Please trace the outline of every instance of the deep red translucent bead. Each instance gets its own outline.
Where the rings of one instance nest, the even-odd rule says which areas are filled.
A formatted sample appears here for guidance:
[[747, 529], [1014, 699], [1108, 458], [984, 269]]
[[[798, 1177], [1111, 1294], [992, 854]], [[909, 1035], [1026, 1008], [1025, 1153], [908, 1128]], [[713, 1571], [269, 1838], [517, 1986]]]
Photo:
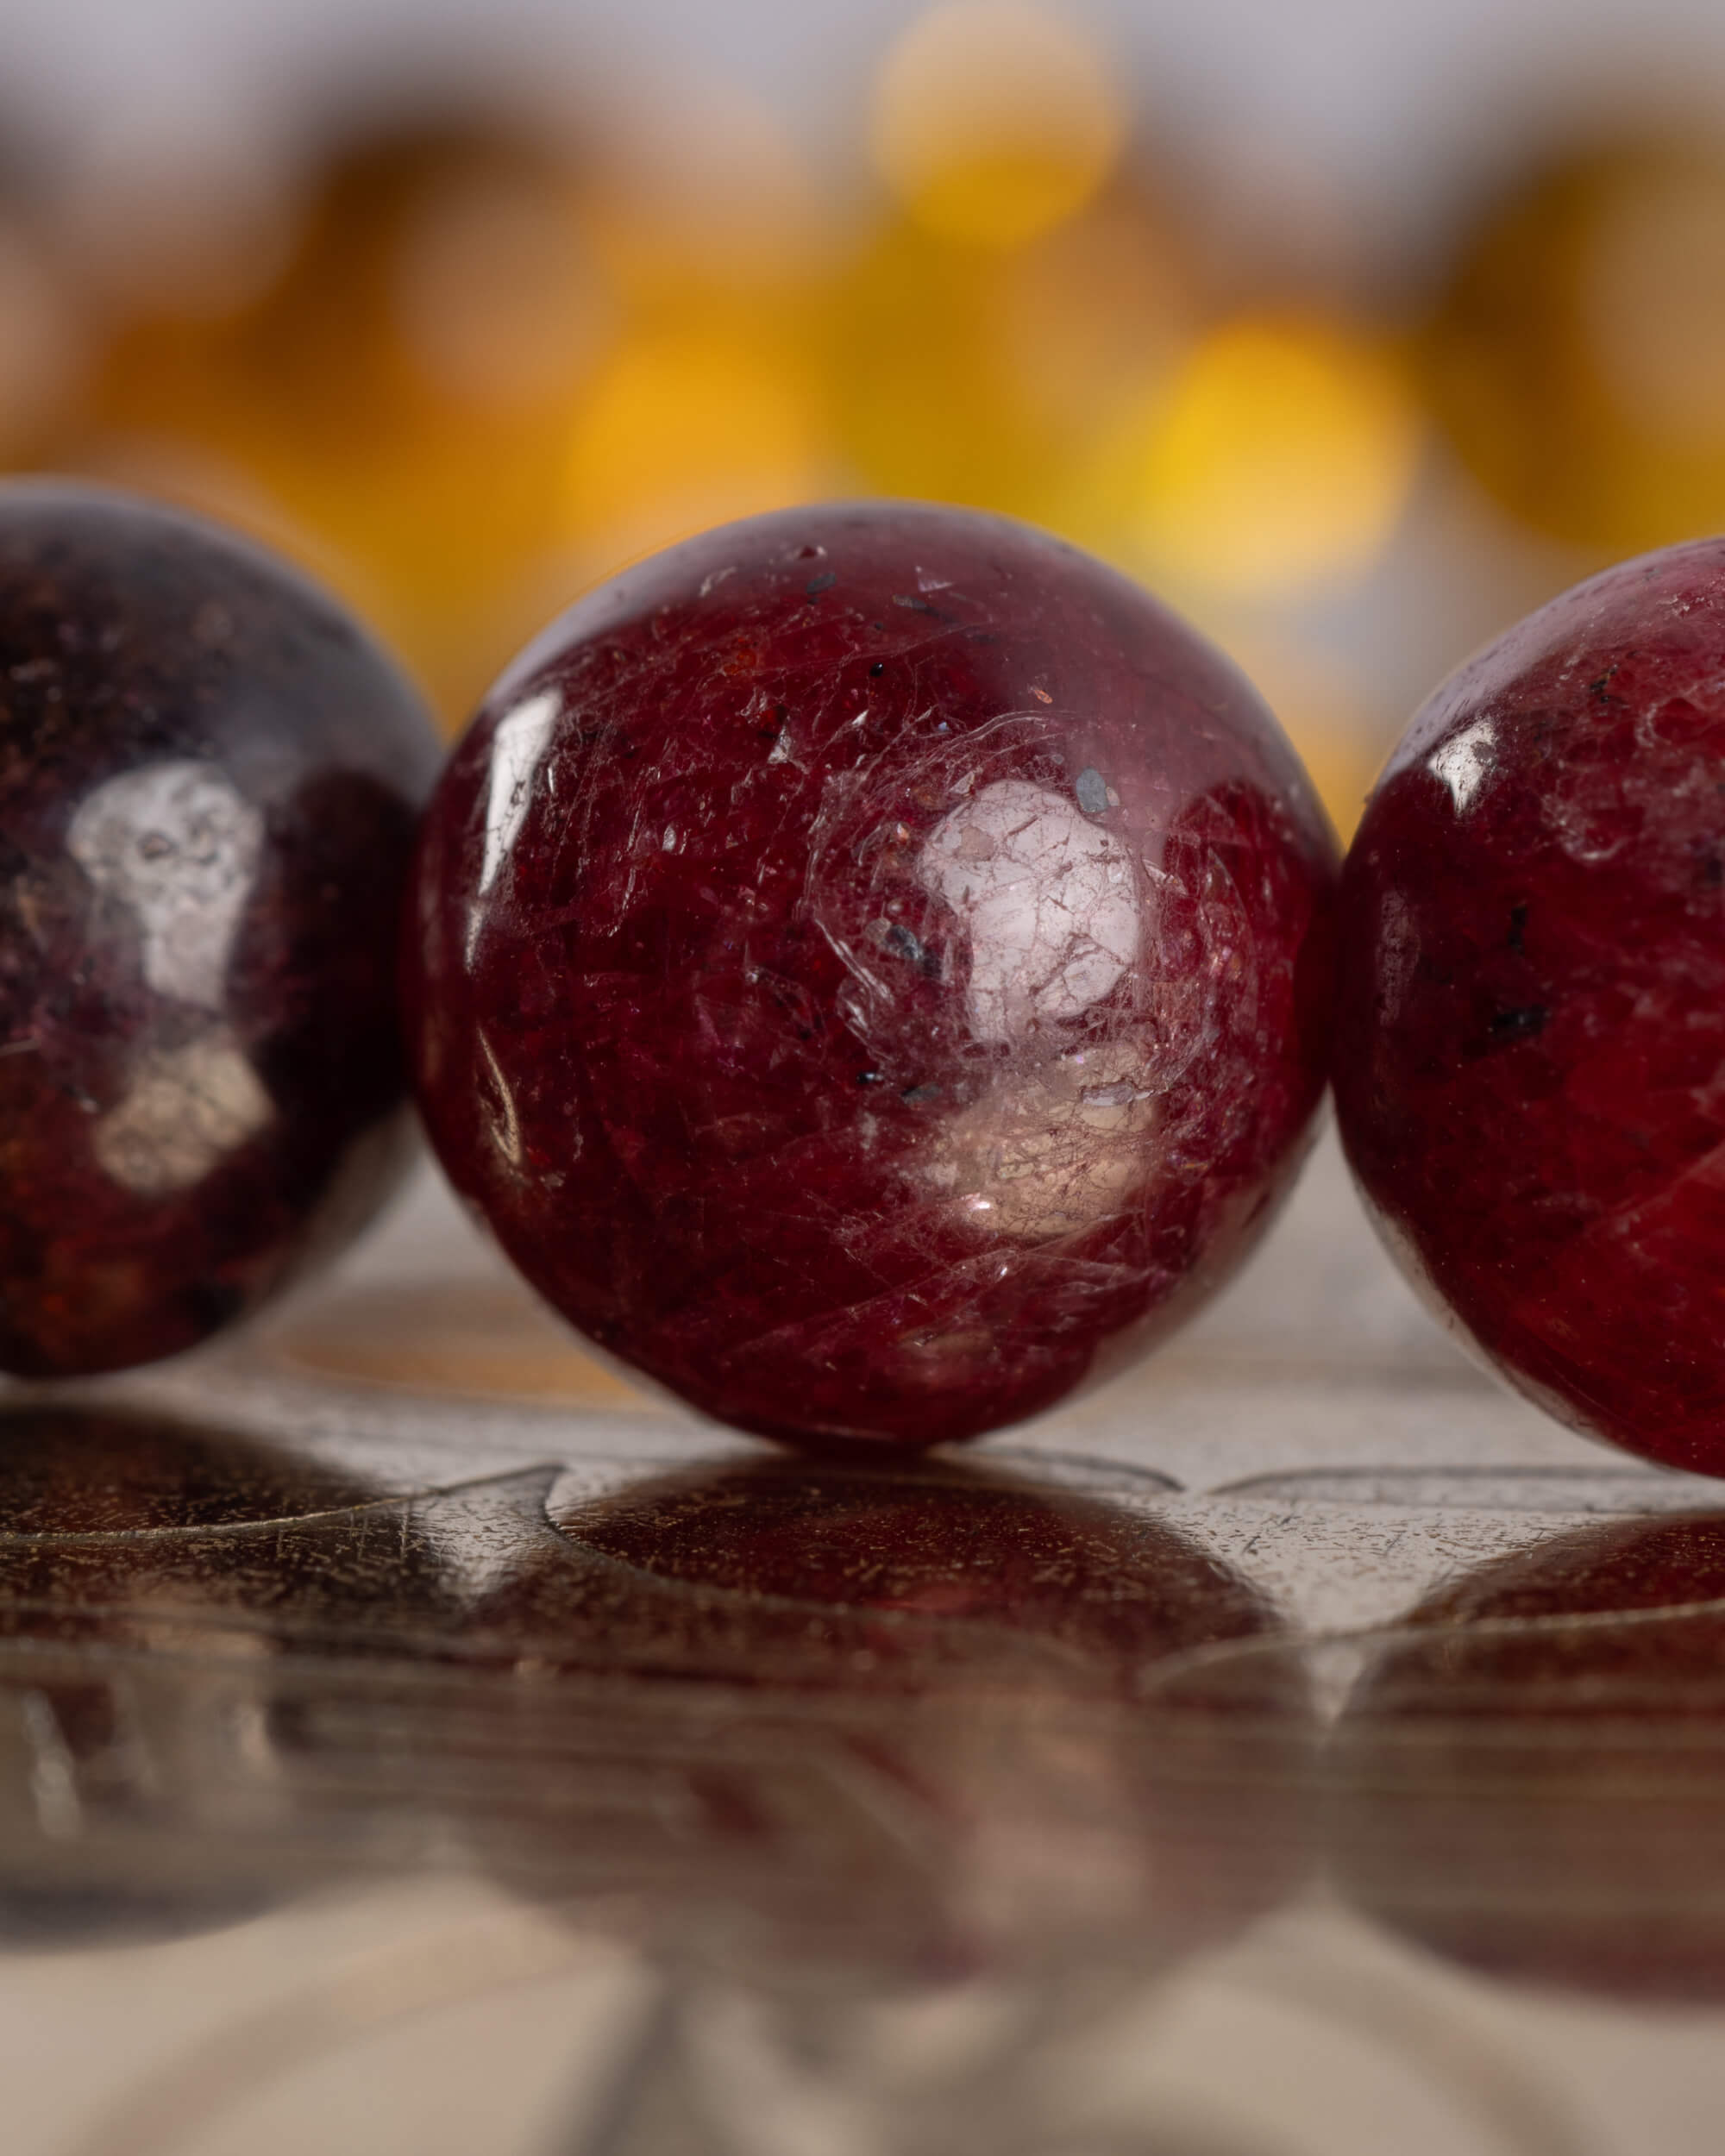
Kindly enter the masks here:
[[1518, 625], [1446, 683], [1417, 716], [1371, 800], [1345, 870], [1336, 1087], [1342, 1133], [1357, 1175], [1392, 1245], [1504, 1375], [1571, 1424], [1676, 1466], [1725, 1473], [1725, 541], [1706, 541], [1628, 562], [1576, 588]]
[[75, 1375], [147, 1361], [193, 1345], [346, 1238], [388, 1189], [401, 1149], [404, 1073], [393, 992], [394, 953], [417, 806], [436, 767], [436, 739], [413, 693], [349, 617], [285, 567], [216, 529], [120, 495], [55, 482], [0, 487], [0, 1369], [34, 1376]]
[[406, 975], [422, 1106], [443, 1164], [533, 1284], [599, 1343], [718, 1418], [790, 1441], [937, 1443], [1031, 1415], [1190, 1310], [1245, 1251], [1290, 1174], [1322, 1081], [1333, 843], [1295, 759], [1258, 698], [1229, 665], [1133, 584], [1051, 539], [988, 516], [904, 505], [800, 509], [707, 534], [585, 598], [510, 670], [452, 759], [423, 836]]

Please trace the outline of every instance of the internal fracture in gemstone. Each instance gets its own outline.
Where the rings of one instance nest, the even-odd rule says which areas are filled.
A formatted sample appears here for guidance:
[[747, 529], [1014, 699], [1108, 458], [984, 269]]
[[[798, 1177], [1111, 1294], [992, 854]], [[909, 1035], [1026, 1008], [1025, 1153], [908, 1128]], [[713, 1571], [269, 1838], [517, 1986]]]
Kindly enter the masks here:
[[894, 505], [793, 511], [705, 535], [584, 599], [506, 674], [453, 760], [423, 838], [405, 971], [422, 1104], [445, 1167], [532, 1283], [596, 1341], [718, 1418], [791, 1442], [935, 1444], [1031, 1415], [1170, 1329], [1245, 1255], [1290, 1177], [1322, 1082], [1333, 843], [1295, 757], [1252, 690], [1222, 658], [1126, 579], [1029, 529], [967, 511]]
[[1342, 1134], [1357, 1176], [1392, 1246], [1449, 1316], [1513, 1383], [1574, 1426], [1675, 1466], [1725, 1473], [1725, 1326], [1721, 1325], [1720, 1253], [1725, 1246], [1725, 541], [1686, 544], [1612, 569], [1534, 613], [1439, 689], [1414, 720], [1371, 800], [1345, 870], [1335, 1084]]

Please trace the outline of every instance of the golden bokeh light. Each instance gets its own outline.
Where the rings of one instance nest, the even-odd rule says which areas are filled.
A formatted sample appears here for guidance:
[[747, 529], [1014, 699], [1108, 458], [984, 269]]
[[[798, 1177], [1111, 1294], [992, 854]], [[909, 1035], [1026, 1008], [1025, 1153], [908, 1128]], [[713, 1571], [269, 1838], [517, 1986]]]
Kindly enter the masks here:
[[621, 343], [599, 375], [574, 418], [565, 461], [566, 518], [587, 573], [595, 576], [626, 560], [708, 526], [828, 493], [835, 480], [819, 378], [790, 328], [711, 306], [682, 321], [644, 326]]
[[50, 248], [25, 210], [0, 203], [0, 461], [15, 465], [41, 454], [76, 406], [91, 356], [87, 323]]
[[323, 173], [279, 271], [261, 289], [222, 313], [144, 305], [115, 335], [93, 397], [85, 468], [171, 472], [176, 498], [230, 516], [236, 502], [259, 505], [242, 520], [333, 578], [401, 651], [454, 725], [509, 652], [495, 643], [524, 567], [562, 543], [565, 512], [563, 472], [572, 411], [619, 334], [619, 306], [586, 235], [579, 175], [558, 153], [493, 127], [436, 124], [390, 130], [338, 152]]
[[1198, 306], [1193, 268], [1164, 217], [1141, 191], [1121, 183], [1039, 240], [1011, 252], [979, 250], [935, 236], [906, 216], [877, 231], [840, 280], [829, 311], [826, 364], [841, 447], [859, 486], [870, 492], [946, 499], [1020, 516], [1095, 544], [1101, 536], [1087, 516], [1084, 478], [1097, 442], [1169, 374], [1195, 331]]
[[1421, 456], [1421, 417], [1399, 367], [1377, 339], [1324, 318], [1244, 316], [1218, 323], [1195, 346], [1166, 392], [1157, 392], [1107, 448], [1099, 488], [1117, 498], [1123, 548], [1148, 573], [1188, 585], [1262, 599], [1293, 598], [1363, 574], [1383, 551], [1406, 507]]
[[1397, 722], [1376, 724], [1368, 693], [1343, 655], [1320, 650], [1295, 636], [1270, 628], [1225, 602], [1214, 611], [1202, 611], [1197, 624], [1228, 653], [1267, 702], [1296, 750], [1344, 846], [1354, 830]]
[[649, 309], [684, 299], [693, 290], [717, 298], [776, 294], [821, 274], [837, 241], [837, 222], [824, 176], [777, 117], [730, 84], [705, 80], [682, 88], [675, 97], [630, 102], [613, 120], [593, 164], [586, 199], [587, 225], [609, 278], [631, 301]]
[[1094, 435], [1147, 390], [1169, 378], [1195, 335], [1199, 325], [1198, 273], [1165, 213], [1140, 189], [1121, 182], [1042, 238], [1000, 260], [983, 329], [1015, 402], [1031, 423], [1057, 429], [1068, 442]]
[[433, 395], [477, 411], [497, 412], [557, 402], [592, 367], [613, 326], [614, 303], [598, 276], [569, 200], [531, 169], [499, 167], [434, 176], [403, 218], [398, 235], [382, 262], [389, 316], [401, 348]]
[[1126, 114], [1105, 53], [1068, 19], [1017, 0], [946, 0], [914, 22], [891, 47], [877, 75], [869, 141], [877, 169], [910, 216], [927, 231], [947, 240], [987, 247], [1019, 246], [1072, 215], [1096, 193], [1109, 174], [1126, 140]]
[[[841, 212], [818, 165], [771, 114], [720, 86], [596, 121], [578, 159], [554, 138], [492, 118], [392, 123], [337, 142], [302, 195], [254, 190], [229, 222], [260, 235], [212, 279], [181, 249], [153, 294], [118, 279], [100, 284], [112, 329], [70, 463], [224, 516], [289, 552], [339, 588], [410, 663], [453, 730], [522, 642], [592, 583], [643, 555], [710, 525], [822, 496], [906, 495], [988, 508], [1045, 526], [1156, 584], [1221, 642], [1273, 651], [1267, 682], [1344, 828], [1357, 809], [1367, 733], [1330, 676], [1302, 664], [1298, 608], [1372, 567], [1404, 508], [1420, 452], [1422, 420], [1390, 346], [1367, 328], [1318, 314], [1239, 310], [1218, 321], [1215, 267], [1126, 154], [1124, 108], [1104, 58], [1066, 16], [1012, 0], [951, 0], [919, 17], [889, 49], [880, 73], [872, 141], [893, 200]], [[1690, 394], [1668, 361], [1658, 388], [1669, 404]], [[1631, 373], [1662, 364], [1627, 348], [1615, 363]]]
[[1716, 530], [1725, 522], [1725, 141], [1661, 139], [1583, 151], [1554, 161], [1491, 213], [1468, 246], [1424, 341], [1425, 373], [1435, 411], [1470, 469], [1515, 515], [1559, 538], [1606, 552], [1628, 553]]

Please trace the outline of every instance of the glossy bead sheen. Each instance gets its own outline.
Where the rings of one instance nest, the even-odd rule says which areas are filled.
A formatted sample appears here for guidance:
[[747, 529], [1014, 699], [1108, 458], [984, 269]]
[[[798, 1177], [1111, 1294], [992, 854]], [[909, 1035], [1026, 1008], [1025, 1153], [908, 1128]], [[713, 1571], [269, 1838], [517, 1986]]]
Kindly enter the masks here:
[[194, 1345], [365, 1218], [388, 1184], [404, 1081], [391, 969], [416, 807], [436, 768], [436, 742], [411, 692], [350, 619], [282, 565], [213, 528], [123, 497], [57, 484], [0, 487], [0, 1369], [37, 1376], [86, 1373], [147, 1361]]
[[1233, 1266], [1289, 1175], [1320, 1085], [1331, 842], [1289, 749], [1240, 676], [1140, 590], [1026, 527], [924, 505], [801, 509], [714, 532], [656, 558], [580, 602], [505, 677], [455, 755], [426, 821], [407, 969], [423, 1109], [445, 1166], [535, 1286], [597, 1341], [718, 1418], [790, 1441], [930, 1443], [970, 1435], [1045, 1407], [1110, 1357], [1165, 1328]]
[[1342, 1132], [1356, 1173], [1394, 1245], [1510, 1380], [1573, 1425], [1671, 1464], [1725, 1474], [1725, 541], [1707, 541], [1628, 562], [1567, 593], [1519, 625], [1441, 687], [1414, 721], [1369, 805], [1345, 872], [1336, 1085]]

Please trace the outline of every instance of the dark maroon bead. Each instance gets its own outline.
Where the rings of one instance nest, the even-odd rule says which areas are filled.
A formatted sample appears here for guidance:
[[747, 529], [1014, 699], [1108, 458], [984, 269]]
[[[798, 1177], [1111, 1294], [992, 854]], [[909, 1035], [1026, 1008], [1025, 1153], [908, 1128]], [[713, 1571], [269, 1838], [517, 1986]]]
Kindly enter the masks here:
[[1417, 716], [1370, 802], [1345, 872], [1336, 1086], [1342, 1131], [1355, 1171], [1391, 1243], [1510, 1381], [1572, 1425], [1673, 1465], [1725, 1473], [1725, 542], [1709, 540], [1627, 563], [1552, 601], [1450, 679]]
[[217, 530], [130, 498], [59, 483], [0, 488], [0, 1368], [31, 1376], [75, 1375], [147, 1361], [194, 1345], [358, 1225], [388, 1188], [400, 1150], [402, 1062], [392, 989], [394, 946], [416, 809], [436, 768], [436, 739], [413, 693], [348, 616], [284, 566]]
[[1289, 1180], [1322, 1081], [1332, 842], [1298, 764], [1258, 698], [1229, 665], [1132, 584], [1049, 537], [984, 515], [906, 505], [800, 509], [705, 535], [590, 594], [520, 658], [458, 749], [428, 817], [406, 969], [423, 1108], [447, 1169], [534, 1285], [596, 1341], [718, 1418], [788, 1441], [938, 1443], [1029, 1415], [1172, 1326], [1233, 1269]]

